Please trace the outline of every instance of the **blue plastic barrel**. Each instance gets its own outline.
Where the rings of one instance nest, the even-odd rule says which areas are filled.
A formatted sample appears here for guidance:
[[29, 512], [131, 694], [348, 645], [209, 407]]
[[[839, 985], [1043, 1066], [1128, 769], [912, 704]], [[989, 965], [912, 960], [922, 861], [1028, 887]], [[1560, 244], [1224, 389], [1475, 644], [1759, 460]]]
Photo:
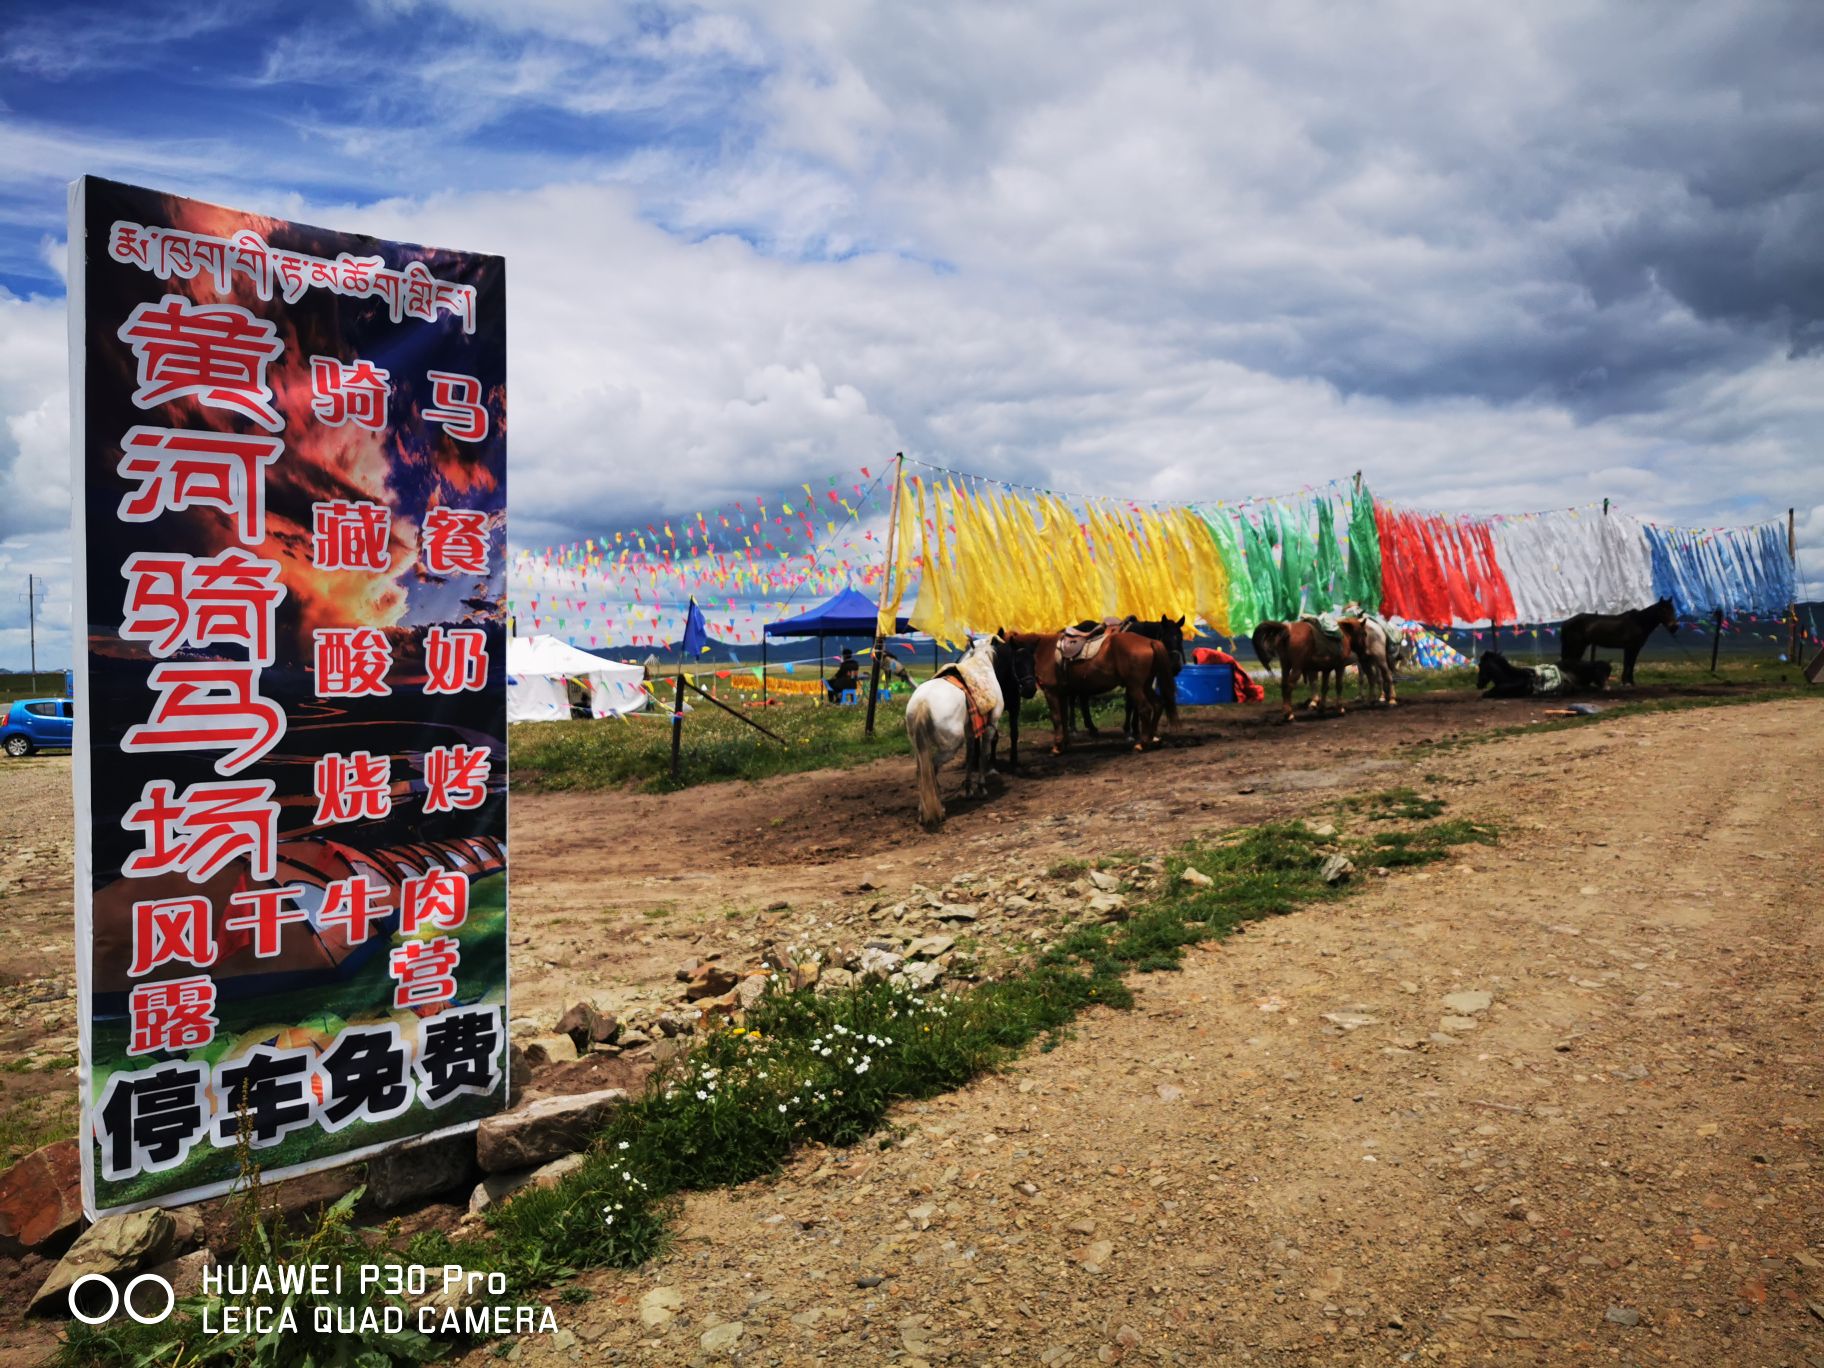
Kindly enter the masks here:
[[1176, 680], [1176, 695], [1178, 703], [1186, 705], [1204, 705], [1231, 704], [1236, 702], [1235, 681], [1233, 667], [1227, 664], [1187, 665], [1180, 670]]

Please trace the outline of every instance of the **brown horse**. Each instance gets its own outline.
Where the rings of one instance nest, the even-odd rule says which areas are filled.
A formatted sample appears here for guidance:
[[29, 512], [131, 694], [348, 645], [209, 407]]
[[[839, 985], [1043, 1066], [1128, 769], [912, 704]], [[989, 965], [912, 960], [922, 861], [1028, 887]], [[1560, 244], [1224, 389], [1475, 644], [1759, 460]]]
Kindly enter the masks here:
[[1301, 620], [1289, 623], [1267, 620], [1258, 623], [1251, 637], [1254, 650], [1264, 666], [1279, 663], [1284, 720], [1289, 723], [1295, 718], [1291, 698], [1294, 683], [1301, 679], [1311, 684], [1315, 675], [1320, 687], [1322, 703], [1317, 693], [1307, 700], [1306, 707], [1314, 710], [1327, 703], [1331, 675], [1335, 676], [1338, 699], [1337, 708], [1339, 715], [1347, 711], [1343, 699], [1344, 668], [1359, 656], [1365, 644], [1361, 619], [1340, 619], [1341, 638], [1333, 638], [1318, 631], [1313, 624]]
[[1052, 754], [1062, 754], [1068, 746], [1069, 708], [1078, 694], [1094, 695], [1121, 688], [1140, 723], [1136, 751], [1154, 748], [1161, 744], [1158, 728], [1161, 714], [1177, 722], [1175, 678], [1167, 645], [1134, 633], [1112, 632], [1092, 660], [1071, 662], [1060, 672], [1056, 633], [1009, 633], [1006, 639], [1017, 647], [1031, 647], [1038, 686], [1045, 694], [1054, 729]]

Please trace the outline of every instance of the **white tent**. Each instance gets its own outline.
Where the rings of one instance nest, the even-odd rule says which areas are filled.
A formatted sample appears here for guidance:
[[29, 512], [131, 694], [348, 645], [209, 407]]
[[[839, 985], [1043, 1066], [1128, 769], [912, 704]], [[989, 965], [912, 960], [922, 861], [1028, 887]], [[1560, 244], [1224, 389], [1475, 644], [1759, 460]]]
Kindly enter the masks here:
[[574, 679], [588, 686], [592, 716], [599, 718], [636, 711], [646, 706], [648, 697], [640, 686], [644, 674], [639, 666], [617, 663], [590, 654], [549, 635], [510, 638], [508, 650], [508, 722], [567, 719], [572, 715], [565, 681]]

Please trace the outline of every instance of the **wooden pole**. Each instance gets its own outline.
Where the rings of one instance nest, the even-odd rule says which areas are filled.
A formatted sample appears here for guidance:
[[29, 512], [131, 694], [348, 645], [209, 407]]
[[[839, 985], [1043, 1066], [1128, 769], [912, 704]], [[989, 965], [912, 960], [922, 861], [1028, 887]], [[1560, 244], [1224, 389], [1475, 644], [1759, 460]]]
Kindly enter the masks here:
[[711, 693], [706, 692], [694, 683], [686, 681], [685, 686], [737, 720], [760, 732], [783, 745], [790, 745], [784, 739], [765, 727], [724, 704]]
[[675, 784], [680, 775], [681, 755], [681, 734], [683, 718], [684, 689], [685, 685], [681, 662], [677, 671], [672, 723], [671, 776]]
[[[26, 575], [26, 625], [31, 637], [31, 691], [38, 692], [38, 575]], [[1792, 621], [1797, 623], [1798, 617], [1796, 612]]]
[[[896, 540], [899, 521], [901, 486], [904, 456], [902, 452], [896, 454], [893, 491], [886, 554], [887, 573], [881, 589], [882, 604], [893, 588], [894, 573], [896, 566]], [[880, 679], [885, 637], [877, 614], [867, 700], [866, 718], [864, 735], [870, 739], [874, 734], [878, 690]], [[897, 602], [890, 607], [896, 616]]]
[[1798, 578], [1796, 562], [1796, 530], [1795, 509], [1788, 508], [1788, 552], [1792, 567], [1795, 599], [1789, 606], [1790, 628], [1788, 659], [1795, 666], [1799, 665], [1800, 628], [1796, 602]]
[[[1596, 660], [1597, 656], [1597, 649], [1596, 645], [1593, 641], [1589, 648], [1587, 658], [1592, 662]], [[1609, 513], [1610, 503], [1610, 499], [1606, 497], [1603, 500], [1603, 515], [1606, 519]]]
[[761, 700], [761, 706], [765, 707], [767, 699], [767, 676], [768, 642], [763, 625], [762, 649]]
[[1718, 654], [1720, 647], [1720, 633], [1723, 621], [1723, 612], [1720, 607], [1715, 610], [1713, 628], [1712, 656], [1710, 669], [1713, 676], [1717, 670]]

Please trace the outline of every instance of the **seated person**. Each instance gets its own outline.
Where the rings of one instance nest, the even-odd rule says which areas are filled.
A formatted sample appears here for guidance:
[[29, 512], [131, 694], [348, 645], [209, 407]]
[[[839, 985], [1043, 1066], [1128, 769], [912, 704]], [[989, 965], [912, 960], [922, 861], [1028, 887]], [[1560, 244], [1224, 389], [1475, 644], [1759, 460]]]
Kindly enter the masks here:
[[837, 671], [825, 682], [829, 702], [837, 702], [843, 692], [858, 689], [859, 663], [854, 656], [852, 650], [845, 647]]
[[910, 675], [905, 665], [892, 654], [890, 650], [883, 650], [881, 663], [883, 683], [890, 684], [901, 683], [910, 685]]

